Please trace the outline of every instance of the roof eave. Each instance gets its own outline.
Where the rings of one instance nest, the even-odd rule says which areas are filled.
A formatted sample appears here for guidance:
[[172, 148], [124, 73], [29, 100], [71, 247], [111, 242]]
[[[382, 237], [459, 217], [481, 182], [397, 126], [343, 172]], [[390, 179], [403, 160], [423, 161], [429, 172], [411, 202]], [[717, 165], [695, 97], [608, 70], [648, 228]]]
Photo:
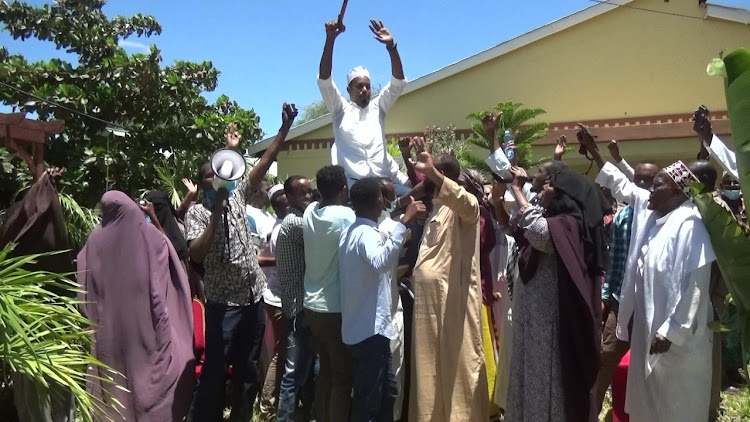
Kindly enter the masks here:
[[[415, 91], [461, 72], [489, 61], [544, 38], [569, 28], [634, 1], [635, 0], [608, 0], [608, 2], [596, 4], [547, 24], [471, 56], [420, 77], [408, 83], [402, 95]], [[323, 127], [332, 122], [330, 113], [292, 129], [287, 136], [286, 141], [292, 140], [298, 137]], [[251, 154], [255, 154], [268, 148], [274, 137], [269, 137], [251, 146], [247, 151]]]

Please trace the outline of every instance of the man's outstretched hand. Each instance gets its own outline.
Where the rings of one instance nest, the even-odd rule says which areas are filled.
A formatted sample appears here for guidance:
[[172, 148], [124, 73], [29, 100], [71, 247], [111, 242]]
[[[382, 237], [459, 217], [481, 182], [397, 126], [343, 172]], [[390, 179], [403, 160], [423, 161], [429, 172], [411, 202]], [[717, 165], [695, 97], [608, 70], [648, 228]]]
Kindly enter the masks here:
[[343, 23], [339, 23], [337, 19], [326, 23], [325, 26], [326, 34], [327, 38], [332, 40], [345, 31], [347, 27]]
[[381, 21], [374, 20], [370, 20], [369, 28], [373, 33], [375, 39], [384, 44], [390, 49], [395, 45], [393, 37], [389, 30], [385, 26]]
[[485, 135], [491, 139], [496, 134], [497, 130], [498, 122], [501, 117], [503, 113], [501, 112], [497, 113], [489, 112], [482, 119], [482, 125], [485, 132]]
[[426, 175], [429, 177], [434, 171], [436, 171], [434, 166], [431, 152], [428, 151], [427, 145], [424, 138], [415, 138], [413, 146], [416, 151], [416, 161], [411, 158], [408, 158], [417, 171]]
[[289, 104], [285, 102], [282, 108], [282, 128], [290, 129], [294, 121], [298, 114], [298, 111], [295, 104]]
[[55, 168], [50, 168], [45, 171], [46, 174], [49, 175], [50, 179], [51, 180], [53, 184], [55, 184], [59, 181], [62, 176], [66, 171], [66, 168], [65, 168], [53, 167]]
[[237, 131], [235, 123], [231, 123], [227, 129], [226, 140], [226, 144], [227, 148], [238, 149], [242, 138], [241, 134]]

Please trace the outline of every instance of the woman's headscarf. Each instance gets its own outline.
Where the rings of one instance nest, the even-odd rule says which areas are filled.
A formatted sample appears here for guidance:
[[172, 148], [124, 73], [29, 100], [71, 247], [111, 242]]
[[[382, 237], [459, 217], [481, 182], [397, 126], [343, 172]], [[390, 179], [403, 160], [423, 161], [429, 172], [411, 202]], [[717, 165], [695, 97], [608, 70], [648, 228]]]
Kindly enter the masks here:
[[569, 169], [564, 169], [550, 174], [549, 183], [555, 190], [555, 196], [546, 210], [546, 216], [551, 217], [562, 215], [572, 215], [580, 224], [581, 234], [584, 241], [588, 268], [589, 272], [605, 270], [607, 264], [606, 243], [603, 217], [608, 213], [611, 213], [611, 207], [599, 188], [594, 183], [584, 176]]
[[140, 209], [133, 199], [119, 191], [109, 191], [101, 199], [103, 216], [101, 225], [95, 228], [78, 257], [78, 281], [83, 292], [79, 294], [82, 311], [94, 324], [94, 338], [92, 354], [101, 361], [121, 374], [113, 377], [126, 391], [101, 379], [113, 375], [102, 368], [92, 367], [87, 389], [111, 406], [114, 398], [124, 406], [120, 416], [109, 414], [115, 420], [144, 420], [167, 421], [180, 420], [187, 412], [191, 399], [194, 382], [193, 321], [190, 291], [187, 276], [174, 249], [168, 239], [152, 225], [146, 222]]
[[170, 240], [178, 255], [182, 259], [188, 258], [189, 253], [187, 243], [183, 234], [178, 225], [176, 217], [176, 212], [172, 206], [167, 194], [162, 191], [154, 190], [145, 194], [144, 199], [152, 203], [154, 206], [155, 213], [167, 236]]

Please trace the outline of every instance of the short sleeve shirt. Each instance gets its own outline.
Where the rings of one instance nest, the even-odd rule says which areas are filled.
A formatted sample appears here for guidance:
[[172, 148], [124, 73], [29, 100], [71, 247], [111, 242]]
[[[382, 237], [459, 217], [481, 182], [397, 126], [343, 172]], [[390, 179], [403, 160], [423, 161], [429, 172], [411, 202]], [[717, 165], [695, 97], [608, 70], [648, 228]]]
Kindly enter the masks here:
[[[261, 301], [266, 285], [266, 279], [258, 264], [255, 247], [252, 242], [247, 221], [244, 190], [246, 181], [243, 181], [230, 195], [226, 226], [223, 219], [217, 228], [212, 244], [203, 264], [205, 269], [204, 282], [207, 302], [234, 306], [244, 306]], [[186, 216], [186, 237], [189, 242], [198, 238], [203, 234], [211, 219], [212, 209], [204, 202], [191, 207]], [[228, 225], [229, 238], [227, 243], [226, 229]]]

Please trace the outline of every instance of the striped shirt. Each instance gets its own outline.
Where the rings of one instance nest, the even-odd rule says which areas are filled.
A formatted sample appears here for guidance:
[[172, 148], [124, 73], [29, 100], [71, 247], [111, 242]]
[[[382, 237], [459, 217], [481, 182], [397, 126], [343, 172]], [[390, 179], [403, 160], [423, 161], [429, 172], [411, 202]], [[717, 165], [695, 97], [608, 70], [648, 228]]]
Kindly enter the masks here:
[[305, 264], [302, 211], [289, 207], [289, 213], [281, 223], [276, 246], [276, 256], [278, 279], [281, 290], [282, 311], [285, 317], [290, 319], [296, 316], [303, 308], [303, 303], [305, 292], [304, 284]]

